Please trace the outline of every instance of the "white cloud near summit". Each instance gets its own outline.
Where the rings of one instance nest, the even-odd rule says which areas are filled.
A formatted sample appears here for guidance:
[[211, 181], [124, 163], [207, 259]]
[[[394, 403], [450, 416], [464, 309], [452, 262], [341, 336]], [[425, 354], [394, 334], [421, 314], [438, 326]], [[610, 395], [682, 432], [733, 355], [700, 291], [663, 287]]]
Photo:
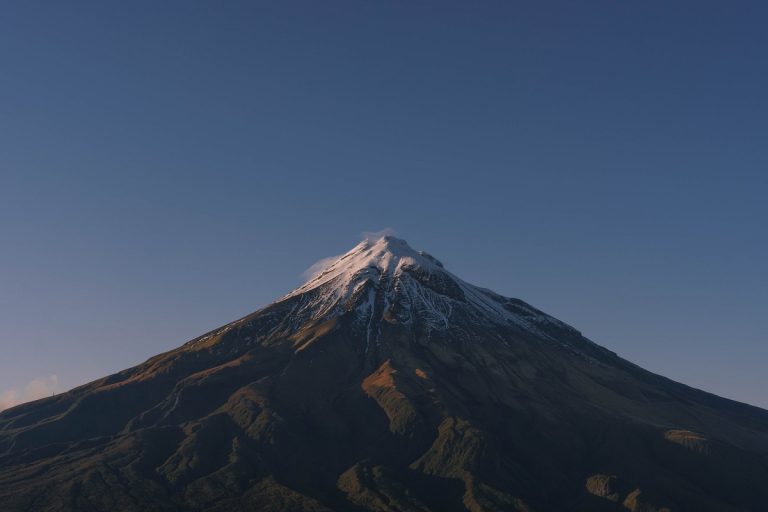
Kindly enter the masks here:
[[[340, 255], [331, 256], [320, 259], [314, 263], [301, 274], [304, 279], [308, 281], [319, 275], [333, 263], [340, 258], [344, 254], [338, 254]], [[392, 227], [387, 227], [378, 231], [365, 231], [360, 234], [361, 240], [366, 240], [370, 242], [373, 242], [384, 236], [396, 236], [397, 232]]]
[[336, 255], [323, 258], [314, 263], [302, 273], [302, 277], [307, 281], [312, 279], [317, 276], [330, 266], [333, 262], [340, 258], [343, 255]]
[[397, 236], [396, 230], [390, 227], [386, 227], [381, 230], [372, 232], [364, 231], [366, 232], [361, 233], [361, 238], [370, 242], [373, 242], [385, 236]]

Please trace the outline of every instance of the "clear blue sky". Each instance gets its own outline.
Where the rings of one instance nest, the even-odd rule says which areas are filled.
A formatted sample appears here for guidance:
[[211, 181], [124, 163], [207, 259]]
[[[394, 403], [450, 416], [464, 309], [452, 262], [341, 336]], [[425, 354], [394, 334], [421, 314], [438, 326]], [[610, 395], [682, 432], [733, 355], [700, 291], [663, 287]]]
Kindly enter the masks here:
[[32, 380], [63, 390], [134, 364], [266, 304], [299, 284], [301, 272], [318, 259], [350, 249], [362, 232], [392, 227], [415, 247], [430, 251], [466, 280], [530, 302], [582, 330], [590, 338], [650, 370], [725, 396], [768, 408], [767, 270], [768, 170], [768, 3], [755, 1], [453, 2], [212, 2], [166, 1], [42, 2], [4, 2], [0, 20], [0, 394], [16, 391], [17, 401]]

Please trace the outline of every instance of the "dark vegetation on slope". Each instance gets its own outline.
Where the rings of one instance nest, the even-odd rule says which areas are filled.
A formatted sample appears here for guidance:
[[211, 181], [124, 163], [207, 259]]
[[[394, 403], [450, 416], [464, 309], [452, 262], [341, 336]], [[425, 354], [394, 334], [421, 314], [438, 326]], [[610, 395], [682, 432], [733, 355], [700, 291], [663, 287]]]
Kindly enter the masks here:
[[[358, 306], [370, 294], [387, 293], [380, 281], [361, 287], [338, 314], [315, 317], [298, 312], [314, 292], [293, 296], [138, 366], [54, 397], [0, 412], [0, 509], [4, 511], [436, 511], [628, 511], [768, 511], [768, 412], [701, 392], [645, 371], [598, 346], [563, 324], [541, 320], [540, 312], [521, 301], [492, 295], [506, 307], [538, 324], [534, 331], [479, 322], [457, 302], [448, 328], [440, 330], [421, 320], [413, 302], [376, 298], [368, 310]], [[417, 266], [404, 268], [402, 276], [456, 301], [466, 300], [461, 286], [449, 276], [433, 275]], [[375, 322], [361, 321], [361, 310], [375, 315]]]

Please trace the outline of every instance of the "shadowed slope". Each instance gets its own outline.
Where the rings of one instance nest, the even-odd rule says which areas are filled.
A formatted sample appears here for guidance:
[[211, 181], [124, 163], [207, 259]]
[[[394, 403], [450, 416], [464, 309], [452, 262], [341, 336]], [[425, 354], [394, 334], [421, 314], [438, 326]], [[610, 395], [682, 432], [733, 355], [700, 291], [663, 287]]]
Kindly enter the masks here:
[[272, 305], [135, 367], [52, 398], [12, 408], [0, 414], [0, 500], [3, 510], [100, 510], [493, 511], [662, 511], [759, 511], [768, 508], [768, 418], [766, 411], [713, 396], [644, 371], [582, 337], [579, 332], [528, 305], [468, 284], [446, 271], [434, 257], [414, 251], [402, 241], [387, 236], [375, 242], [363, 242], [308, 283]]

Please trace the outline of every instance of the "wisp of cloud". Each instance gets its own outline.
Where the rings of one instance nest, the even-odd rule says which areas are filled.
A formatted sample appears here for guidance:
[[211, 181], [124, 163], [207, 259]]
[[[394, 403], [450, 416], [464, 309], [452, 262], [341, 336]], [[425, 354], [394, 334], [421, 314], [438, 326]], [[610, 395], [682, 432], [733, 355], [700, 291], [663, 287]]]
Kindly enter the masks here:
[[[342, 256], [341, 254], [339, 255], [325, 257], [315, 262], [301, 274], [304, 279], [308, 281], [316, 277], [329, 267]], [[361, 241], [366, 240], [370, 242], [373, 242], [384, 236], [397, 236], [397, 231], [390, 227], [386, 227], [378, 231], [365, 231], [360, 234]]]
[[57, 391], [59, 383], [57, 375], [52, 375], [46, 378], [38, 378], [34, 379], [25, 386], [23, 392], [20, 392], [16, 389], [12, 389], [0, 394], [0, 411], [27, 402], [50, 396]]

